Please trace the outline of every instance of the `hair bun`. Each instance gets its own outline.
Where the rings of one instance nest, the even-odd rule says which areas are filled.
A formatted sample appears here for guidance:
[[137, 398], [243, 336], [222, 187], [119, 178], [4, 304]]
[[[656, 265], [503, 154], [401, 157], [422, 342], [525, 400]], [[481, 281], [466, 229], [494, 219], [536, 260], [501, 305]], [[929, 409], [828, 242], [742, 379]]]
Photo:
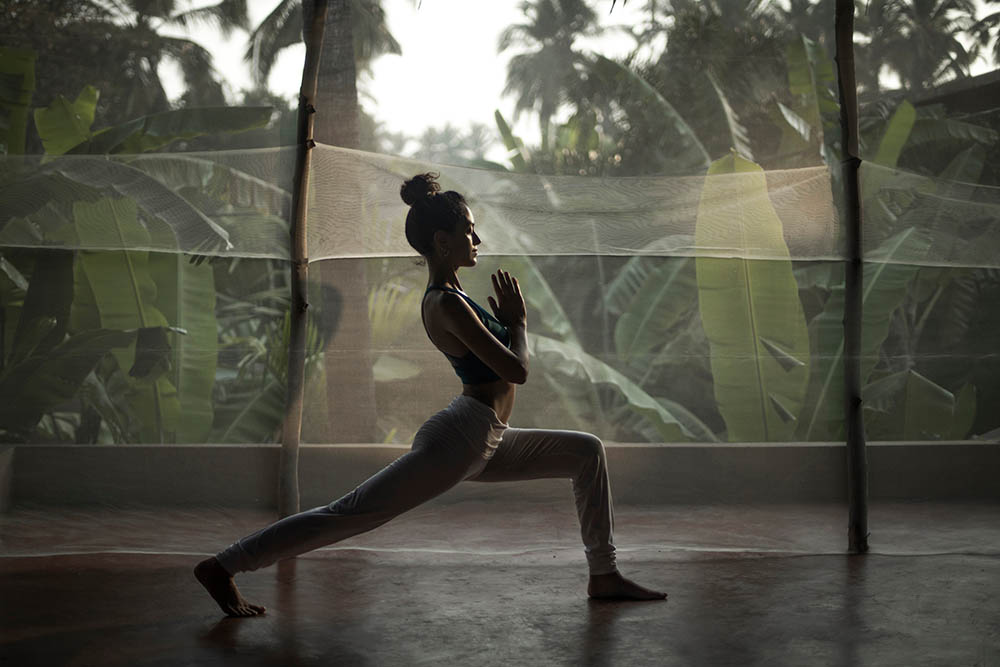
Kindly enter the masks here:
[[438, 173], [428, 172], [429, 173], [419, 174], [404, 182], [400, 189], [400, 195], [403, 201], [408, 205], [412, 207], [417, 203], [430, 197], [441, 190], [441, 186], [437, 183]]

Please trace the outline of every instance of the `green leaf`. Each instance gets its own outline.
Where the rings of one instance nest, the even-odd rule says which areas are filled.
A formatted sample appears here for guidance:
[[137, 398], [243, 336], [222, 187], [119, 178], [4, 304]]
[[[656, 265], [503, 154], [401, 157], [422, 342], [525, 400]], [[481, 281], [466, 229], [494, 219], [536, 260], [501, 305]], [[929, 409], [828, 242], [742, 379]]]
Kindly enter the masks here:
[[[812, 127], [810, 123], [786, 106], [778, 102], [777, 104], [782, 116], [791, 128], [801, 137], [804, 142], [809, 142], [812, 134]], [[779, 150], [779, 154], [786, 151]]]
[[495, 112], [495, 120], [505, 146], [508, 151], [508, 156], [516, 172], [525, 173], [529, 171], [525, 157], [523, 153], [524, 148], [523, 143], [520, 139], [513, 134], [511, 129], [498, 109]]
[[159, 149], [177, 140], [224, 133], [237, 133], [264, 126], [270, 122], [273, 110], [270, 106], [258, 107], [188, 107], [166, 111], [134, 119], [120, 125], [106, 128], [94, 133], [88, 142], [79, 146], [73, 152], [77, 154], [96, 154], [119, 153], [139, 154]]
[[[45, 206], [59, 201], [69, 207], [80, 201], [95, 201], [101, 191], [112, 191], [131, 198], [142, 208], [150, 219], [164, 223], [171, 229], [177, 242], [170, 245], [185, 250], [232, 247], [227, 231], [205, 215], [182, 197], [142, 171], [113, 160], [81, 157], [55, 159], [37, 171], [0, 187], [0, 228], [12, 218], [27, 216]], [[126, 247], [119, 244], [104, 247]]]
[[104, 355], [114, 348], [123, 348], [135, 341], [135, 332], [102, 329], [82, 332], [74, 335], [45, 353], [32, 356], [22, 362], [7, 368], [0, 378], [0, 394], [6, 398], [0, 402], [0, 428], [10, 431], [20, 431], [32, 428], [45, 413], [74, 398], [85, 378]]
[[616, 350], [620, 358], [628, 360], [637, 355], [643, 355], [661, 347], [667, 341], [666, 334], [694, 305], [697, 294], [693, 259], [687, 257], [667, 258], [655, 258], [639, 256], [630, 259], [622, 269], [609, 291], [612, 299], [621, 298], [622, 287], [628, 280], [640, 281], [629, 276], [638, 273], [645, 274], [639, 285], [634, 291], [622, 315], [616, 322], [614, 336]]
[[955, 156], [941, 173], [938, 178], [945, 182], [939, 183], [938, 191], [941, 196], [959, 199], [972, 199], [975, 191], [975, 185], [979, 183], [987, 158], [986, 149], [979, 145], [973, 145], [962, 151]]
[[28, 281], [18, 269], [0, 254], [0, 271], [19, 289], [27, 291], [29, 287]]
[[[928, 251], [929, 241], [910, 227], [894, 236], [865, 257], [862, 298], [861, 382], [866, 383], [879, 358], [879, 351], [888, 334], [891, 316], [903, 301], [918, 270], [913, 264], [894, 263], [898, 257], [918, 258]], [[810, 323], [810, 330], [817, 346], [805, 406], [799, 418], [798, 436], [805, 441], [841, 439], [844, 420], [843, 397], [843, 364], [844, 344], [843, 327], [845, 286], [841, 283], [833, 288], [823, 312]]]
[[921, 374], [912, 369], [890, 375], [865, 387], [862, 393], [866, 411], [866, 428], [870, 427], [874, 437], [887, 440], [953, 440], [966, 438], [974, 420], [976, 394], [974, 385], [965, 384], [957, 397]]
[[783, 132], [777, 155], [795, 154], [818, 146], [824, 153], [827, 163], [832, 162], [826, 145], [839, 137], [839, 104], [836, 97], [837, 82], [832, 63], [822, 47], [803, 35], [789, 43], [785, 53], [788, 75], [789, 91], [793, 98], [790, 108], [778, 102], [775, 120]]
[[[293, 169], [291, 164], [280, 165], [279, 169], [288, 168], [287, 182], [275, 183], [224, 163], [198, 156], [184, 153], [160, 153], [137, 156], [128, 161], [129, 166], [141, 170], [175, 192], [197, 191], [211, 198], [218, 204], [226, 203], [234, 207], [233, 215], [246, 212], [238, 209], [251, 210], [259, 214], [275, 216], [284, 222], [286, 237], [288, 232], [288, 223], [284, 221], [290, 216], [292, 202], [290, 173]], [[280, 173], [273, 176], [280, 178]]]
[[118, 388], [117, 377], [113, 376], [107, 383], [99, 378], [95, 372], [91, 371], [84, 380], [77, 395], [80, 399], [82, 410], [90, 409], [97, 413], [103, 421], [111, 435], [113, 443], [123, 444], [129, 442], [129, 415], [120, 411], [124, 401], [119, 397], [117, 402], [108, 386]]
[[35, 126], [42, 141], [47, 155], [54, 156], [62, 155], [74, 147], [90, 138], [99, 92], [95, 87], [86, 85], [72, 104], [61, 95], [47, 108], [35, 109], [34, 114]]
[[701, 171], [708, 168], [711, 158], [694, 131], [677, 111], [660, 93], [641, 77], [627, 67], [598, 54], [595, 61], [590, 65], [592, 72], [610, 87], [615, 87], [622, 91], [623, 96], [638, 101], [640, 108], [645, 109], [651, 118], [659, 119], [663, 124], [663, 130], [673, 149], [673, 160], [676, 164], [678, 173], [692, 173]]
[[624, 375], [595, 357], [588, 354], [577, 345], [530, 333], [528, 337], [530, 355], [546, 373], [587, 383], [612, 385], [621, 395], [631, 410], [644, 416], [657, 430], [665, 442], [673, 442], [685, 439], [714, 442], [718, 441], [710, 429], [693, 414], [675, 402], [652, 397]]
[[[149, 270], [149, 252], [140, 250], [115, 250], [111, 251], [80, 251], [78, 260], [83, 270], [82, 274], [93, 296], [96, 317], [104, 329], [135, 329], [168, 325], [166, 318], [155, 306], [156, 287]], [[93, 204], [81, 202], [73, 206], [76, 229], [82, 243], [88, 247], [112, 247], [143, 248], [149, 246], [149, 235], [136, 218], [137, 209], [133, 201], [126, 199], [103, 199]], [[129, 399], [131, 407], [142, 421], [141, 437], [144, 442], [161, 442], [177, 430], [180, 416], [180, 407], [175, 386], [164, 376], [151, 383], [133, 380]], [[120, 369], [131, 368], [134, 350], [115, 352]]]
[[238, 410], [221, 413], [222, 425], [214, 439], [221, 443], [244, 443], [269, 442], [273, 440], [284, 419], [287, 390], [285, 383], [273, 378], [259, 390], [248, 397]]
[[949, 147], [966, 144], [972, 142], [982, 147], [990, 147], [996, 145], [1000, 138], [1000, 133], [993, 129], [951, 118], [917, 118], [913, 124], [906, 146], [907, 149], [922, 147], [933, 148], [932, 144], [942, 144]]
[[908, 140], [916, 119], [916, 110], [907, 100], [903, 100], [889, 120], [875, 155], [871, 160], [877, 164], [892, 167], [896, 165], [899, 157]]
[[171, 348], [167, 340], [167, 327], [149, 327], [139, 329], [137, 333], [134, 362], [129, 371], [129, 376], [146, 380], [151, 380], [157, 378], [171, 369]]
[[754, 159], [747, 130], [741, 123], [738, 116], [731, 106], [718, 81], [710, 69], [706, 69], [705, 74], [724, 114], [730, 139], [730, 146], [744, 158], [752, 161]]
[[[779, 441], [792, 438], [795, 423], [789, 416], [799, 414], [808, 384], [809, 337], [788, 250], [784, 240], [781, 222], [770, 203], [762, 168], [734, 154], [713, 163], [706, 178], [696, 223], [696, 243], [697, 247], [725, 249], [739, 256], [735, 258], [698, 257], [695, 262], [701, 320], [710, 344], [713, 382], [718, 408], [726, 422], [729, 441]], [[749, 259], [752, 254], [761, 254], [768, 259]]]
[[177, 390], [180, 411], [183, 415], [176, 428], [176, 441], [184, 443], [206, 442], [214, 420], [213, 392], [218, 354], [218, 327], [215, 314], [216, 298], [214, 271], [209, 264], [194, 265], [187, 261], [185, 257], [175, 254], [159, 253], [150, 255], [148, 262], [149, 273], [156, 286], [156, 294], [153, 304], [170, 323], [187, 331], [187, 335], [173, 337], [172, 374], [170, 380]]

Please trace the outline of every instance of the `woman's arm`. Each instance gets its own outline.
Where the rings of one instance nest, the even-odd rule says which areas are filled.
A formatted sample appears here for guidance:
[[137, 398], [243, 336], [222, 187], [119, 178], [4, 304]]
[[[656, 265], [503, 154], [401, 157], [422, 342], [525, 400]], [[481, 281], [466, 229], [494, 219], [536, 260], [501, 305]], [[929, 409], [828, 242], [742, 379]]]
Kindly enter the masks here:
[[462, 342], [466, 347], [504, 380], [517, 384], [523, 384], [527, 378], [528, 354], [526, 339], [526, 319], [524, 302], [515, 278], [499, 270], [492, 278], [497, 298], [489, 297], [489, 303], [499, 321], [507, 327], [511, 338], [510, 348], [506, 347], [491, 334], [464, 299], [455, 294], [445, 293], [440, 301], [447, 330]]

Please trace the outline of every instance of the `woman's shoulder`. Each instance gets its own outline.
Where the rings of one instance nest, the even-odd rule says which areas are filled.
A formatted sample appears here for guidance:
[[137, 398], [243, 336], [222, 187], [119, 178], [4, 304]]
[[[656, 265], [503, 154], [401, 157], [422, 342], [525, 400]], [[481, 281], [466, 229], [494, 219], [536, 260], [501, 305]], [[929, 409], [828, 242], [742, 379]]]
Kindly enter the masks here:
[[424, 303], [429, 312], [432, 310], [439, 315], [449, 319], [464, 317], [472, 310], [464, 297], [458, 293], [452, 291], [436, 290], [431, 290], [426, 294]]

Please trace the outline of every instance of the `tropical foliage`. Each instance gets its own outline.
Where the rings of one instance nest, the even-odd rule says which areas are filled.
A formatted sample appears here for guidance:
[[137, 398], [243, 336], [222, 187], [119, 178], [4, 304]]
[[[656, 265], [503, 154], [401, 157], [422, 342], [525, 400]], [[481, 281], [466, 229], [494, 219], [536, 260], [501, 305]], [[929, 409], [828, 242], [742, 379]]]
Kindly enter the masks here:
[[[576, 104], [566, 99], [555, 146], [526, 147], [497, 112], [498, 129], [517, 171], [603, 175], [708, 173], [703, 197], [724, 183], [713, 175], [760, 170], [750, 159], [770, 170], [827, 163], [833, 168], [836, 194], [840, 145], [834, 69], [828, 52], [832, 3], [793, 3], [788, 6], [738, 1], [709, 3], [649, 2], [643, 40], [665, 32], [666, 49], [651, 62], [615, 61], [581, 52], [573, 54], [574, 76], [583, 71]], [[843, 271], [837, 263], [635, 257], [622, 265], [607, 260], [590, 282], [604, 292], [603, 307], [574, 318], [574, 308], [565, 308], [583, 359], [598, 340], [587, 331], [610, 319], [619, 360], [603, 359], [653, 393], [695, 412], [716, 436], [732, 440], [835, 440], [843, 437]], [[996, 206], [971, 206], [980, 224], [942, 231], [962, 217], [943, 202], [976, 199], [974, 183], [995, 186], [996, 110], [965, 119], [938, 106], [912, 106], [903, 92], [863, 108], [861, 149], [876, 168], [865, 170], [862, 191], [871, 229], [865, 269], [863, 365], [866, 424], [872, 438], [957, 439], [996, 428], [982, 395], [996, 396], [997, 386], [975, 370], [993, 357], [971, 353], [961, 369], [935, 361], [936, 326], [954, 332], [973, 349], [983, 347], [967, 337], [997, 324], [1000, 313], [981, 302], [975, 326], [971, 321], [970, 301], [997, 289], [995, 269], [922, 267], [923, 257], [940, 257], [944, 246], [961, 265], [955, 249], [972, 247], [964, 233], [983, 233], [1000, 215]], [[949, 77], [966, 77], [976, 49], [964, 47], [975, 23], [971, 5], [945, 2], [872, 3], [860, 24], [866, 35], [881, 35], [859, 48], [859, 63], [879, 61], [873, 70], [894, 73], [914, 94]], [[773, 211], [741, 212], [720, 220], [698, 218], [695, 246], [767, 245], [762, 219], [782, 228]], [[595, 403], [599, 413], [612, 418], [590, 418], [620, 439], [642, 438], [642, 423], [622, 418], [624, 383]], [[557, 281], [550, 288], [558, 300], [593, 299], [578, 282], [564, 292]], [[894, 174], [916, 172], [927, 178], [909, 195]], [[560, 259], [532, 259], [542, 274], [555, 275]], [[697, 237], [723, 229], [739, 234], [733, 241]], [[734, 201], [766, 201], [768, 197], [733, 192]], [[956, 332], [954, 305], [943, 302], [951, 295], [963, 305]], [[921, 59], [912, 58], [913, 39], [927, 42]], [[543, 371], [552, 378], [566, 375], [557, 363]], [[755, 220], [753, 230], [738, 230], [744, 220]], [[880, 81], [868, 78], [867, 87], [877, 91]], [[670, 379], [687, 377], [683, 387]]]
[[[3, 246], [3, 370], [0, 377], [12, 398], [0, 427], [9, 439], [132, 442], [203, 442], [216, 430], [224, 437], [246, 421], [249, 407], [230, 419], [225, 407], [250, 370], [264, 366], [273, 377], [253, 378], [259, 386], [284, 377], [282, 356], [263, 361], [241, 358], [236, 376], [226, 378], [226, 355], [249, 338], [231, 335], [231, 274], [239, 271], [239, 262], [205, 263], [204, 253], [222, 254], [244, 233], [272, 243], [270, 255], [286, 253], [288, 194], [244, 172], [191, 155], [158, 152], [178, 141], [211, 134], [240, 132], [267, 124], [271, 108], [183, 108], [133, 119], [119, 125], [93, 129], [100, 92], [87, 85], [72, 102], [59, 95], [49, 106], [32, 109], [33, 128], [46, 152], [37, 159], [4, 161], [1, 188], [0, 242]], [[241, 314], [241, 326], [249, 327], [259, 347], [280, 350], [287, 301], [287, 281], [271, 280], [269, 310]], [[30, 104], [31, 58], [22, 50], [0, 56], [7, 71], [21, 68], [22, 106]], [[258, 427], [256, 437], [268, 437]]]
[[[768, 172], [829, 164], [836, 195], [841, 153], [835, 72], [829, 50], [831, 2], [649, 0], [634, 34], [660, 51], [614, 59], [584, 50], [577, 39], [597, 35], [596, 5], [576, 0], [532, 0], [523, 4], [525, 20], [505, 30], [498, 47], [514, 54], [506, 86], [517, 112], [536, 114], [541, 131], [536, 146], [519, 138], [498, 110], [496, 134], [509, 151], [506, 166], [484, 161], [490, 138], [481, 126], [465, 133], [447, 125], [412, 139], [385, 136], [372, 121], [362, 136], [399, 155], [495, 170], [498, 184], [511, 188], [502, 171], [591, 176], [700, 176], [705, 179], [690, 247], [729, 247], [733, 256], [484, 257], [467, 290], [486, 294], [485, 276], [500, 263], [522, 280], [532, 326], [533, 382], [550, 400], [519, 403], [521, 423], [552, 424], [553, 417], [618, 441], [819, 441], [843, 438], [843, 267], [838, 261], [796, 259], [781, 214], [768, 197]], [[41, 47], [0, 50], [0, 134], [6, 155], [37, 154], [35, 159], [6, 159], [0, 182], [0, 385], [11, 399], [0, 412], [0, 430], [6, 440], [93, 442], [255, 442], [275, 439], [285, 407], [288, 318], [287, 224], [291, 183], [264, 180], [239, 164], [176, 148], [264, 145], [262, 132], [293, 131], [287, 104], [277, 131], [273, 100], [257, 89], [260, 107], [214, 107], [219, 91], [203, 53], [148, 36], [164, 25], [202, 19], [245, 28], [245, 6], [231, 1], [184, 13], [173, 3], [49, 3], [46, 9], [62, 13], [67, 37], [97, 44], [101, 24], [121, 37], [123, 77], [147, 82], [142, 92], [108, 84], [92, 70], [54, 71]], [[980, 249], [994, 247], [1000, 180], [1000, 113], [989, 108], [967, 115], [926, 100], [937, 84], [968, 75], [972, 60], [995, 44], [995, 15], [978, 18], [963, 0], [872, 1], [859, 16], [859, 72], [862, 76], [863, 207], [867, 217], [862, 375], [866, 428], [873, 439], [962, 439], [998, 429], [992, 407], [1000, 397], [995, 349], [1000, 348], [1000, 273]], [[426, 383], [427, 369], [395, 351], [414, 323], [423, 272], [403, 258], [367, 262], [366, 302], [376, 390], [383, 401]], [[281, 48], [300, 40], [300, 4], [283, 1], [255, 32], [248, 58], [262, 79]], [[352, 2], [356, 67], [362, 70], [375, 54], [398, 51], [378, 2]], [[329, 403], [323, 369], [325, 341], [339, 324], [337, 307], [311, 318], [307, 347], [311, 400], [322, 410]], [[152, 80], [157, 60], [190, 53], [189, 93], [179, 109], [169, 109]], [[416, 426], [403, 418], [379, 416], [379, 440], [406, 441]], [[36, 27], [40, 3], [15, 3], [9, 20]], [[228, 245], [252, 243], [260, 259], [226, 258]], [[336, 305], [341, 297], [315, 281], [315, 302]], [[727, 201], [754, 209], [735, 212], [716, 204]], [[919, 41], [921, 58], [905, 57]], [[883, 90], [894, 76], [901, 88]]]

